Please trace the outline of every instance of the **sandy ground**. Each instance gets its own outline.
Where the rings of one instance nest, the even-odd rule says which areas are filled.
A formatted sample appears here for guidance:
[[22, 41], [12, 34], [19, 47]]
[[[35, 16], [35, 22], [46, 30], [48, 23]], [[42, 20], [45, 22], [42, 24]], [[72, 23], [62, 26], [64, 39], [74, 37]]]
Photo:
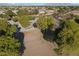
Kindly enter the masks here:
[[51, 56], [56, 55], [54, 51], [53, 52], [54, 45], [51, 43], [43, 39], [43, 36], [40, 30], [36, 28], [35, 29], [24, 33], [25, 37], [24, 38], [24, 43], [25, 49], [23, 55], [26, 56]]

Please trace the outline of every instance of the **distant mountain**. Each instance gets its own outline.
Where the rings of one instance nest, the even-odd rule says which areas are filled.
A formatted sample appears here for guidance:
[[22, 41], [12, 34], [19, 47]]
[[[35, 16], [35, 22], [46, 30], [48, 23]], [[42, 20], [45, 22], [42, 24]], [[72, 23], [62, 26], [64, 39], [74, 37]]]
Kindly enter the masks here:
[[0, 3], [0, 6], [79, 6], [79, 3]]

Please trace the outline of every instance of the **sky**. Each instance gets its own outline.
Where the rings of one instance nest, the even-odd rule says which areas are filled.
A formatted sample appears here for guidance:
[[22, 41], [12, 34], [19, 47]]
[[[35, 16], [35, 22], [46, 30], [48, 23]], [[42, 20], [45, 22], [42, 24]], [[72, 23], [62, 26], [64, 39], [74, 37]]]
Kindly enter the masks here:
[[0, 3], [14, 3], [12, 4], [17, 3], [79, 3], [79, 0], [0, 0]]

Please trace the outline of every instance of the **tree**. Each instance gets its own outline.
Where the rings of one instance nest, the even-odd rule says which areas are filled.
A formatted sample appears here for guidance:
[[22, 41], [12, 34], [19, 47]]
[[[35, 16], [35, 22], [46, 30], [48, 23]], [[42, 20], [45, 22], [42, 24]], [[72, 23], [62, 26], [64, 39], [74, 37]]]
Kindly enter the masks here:
[[16, 16], [16, 14], [11, 11], [13, 10], [7, 10], [6, 15], [11, 16], [9, 17]]
[[[78, 45], [79, 39], [78, 35], [79, 37], [79, 27], [78, 29], [79, 25], [79, 24], [78, 24], [73, 20], [66, 20], [64, 21], [63, 21], [61, 30], [60, 31], [57, 36], [56, 42], [58, 45], [60, 53], [62, 53], [64, 55], [73, 55], [75, 53], [77, 56], [79, 53], [79, 49], [78, 51], [79, 47], [79, 43]], [[61, 51], [60, 52], [60, 50], [61, 50]], [[72, 53], [71, 54], [71, 52], [72, 52]]]
[[4, 20], [0, 19], [0, 30], [2, 30], [6, 31], [8, 25], [6, 20]]
[[8, 21], [6, 20], [0, 20], [0, 32], [4, 31], [3, 32], [3, 33], [6, 32], [8, 34], [13, 34], [11, 33], [16, 32], [16, 26], [14, 26], [16, 25], [12, 26], [6, 22]]
[[0, 56], [15, 56], [20, 55], [19, 50], [20, 46], [20, 42], [17, 40], [9, 36], [4, 36], [0, 37]]
[[51, 16], [40, 16], [37, 22], [37, 27], [43, 30], [48, 28], [49, 25], [52, 25], [52, 27], [55, 23], [55, 19]]
[[31, 15], [38, 14], [40, 12], [36, 9], [32, 10], [28, 13]]
[[21, 15], [23, 16], [18, 17], [20, 16], [15, 16], [14, 19], [15, 22], [16, 20], [20, 22], [23, 27], [27, 27], [29, 25], [29, 21], [32, 20], [33, 20], [34, 17], [27, 15]]
[[4, 14], [0, 14], [1, 19], [2, 18], [5, 18], [9, 15]]
[[27, 10], [23, 9], [21, 11], [20, 9], [17, 13], [17, 15], [21, 16], [24, 15], [28, 15], [29, 14]]
[[20, 55], [20, 50], [19, 52], [21, 44], [18, 39], [15, 39], [12, 35], [15, 31], [16, 33], [16, 27], [14, 26], [9, 25], [6, 20], [0, 20], [0, 55], [3, 56], [13, 56]]

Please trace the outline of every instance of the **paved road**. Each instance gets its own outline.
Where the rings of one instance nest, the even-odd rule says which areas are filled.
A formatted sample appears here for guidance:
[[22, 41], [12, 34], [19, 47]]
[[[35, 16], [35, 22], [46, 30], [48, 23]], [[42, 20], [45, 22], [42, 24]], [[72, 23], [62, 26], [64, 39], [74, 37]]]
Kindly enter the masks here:
[[23, 55], [26, 56], [49, 56], [56, 55], [54, 51], [53, 52], [54, 45], [52, 43], [48, 42], [47, 41], [43, 39], [43, 36], [39, 29], [35, 28], [34, 30], [29, 31], [25, 33], [23, 34], [25, 34], [24, 43], [25, 48], [24, 53]]

